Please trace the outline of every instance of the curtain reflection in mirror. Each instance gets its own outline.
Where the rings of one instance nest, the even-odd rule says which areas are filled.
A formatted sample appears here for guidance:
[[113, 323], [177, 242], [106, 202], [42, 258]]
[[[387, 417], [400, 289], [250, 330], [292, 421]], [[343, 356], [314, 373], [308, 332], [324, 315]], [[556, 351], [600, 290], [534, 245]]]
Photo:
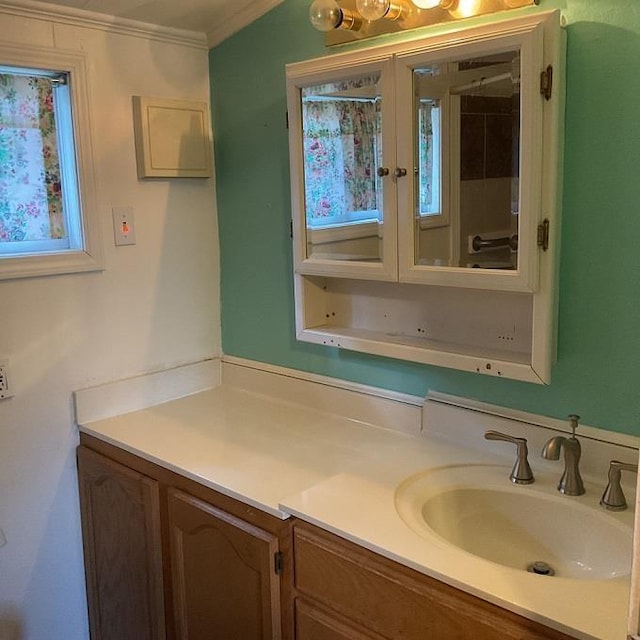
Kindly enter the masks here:
[[353, 260], [381, 260], [382, 184], [376, 168], [382, 165], [381, 120], [381, 101], [377, 86], [379, 74], [348, 79], [302, 89], [302, 108], [305, 198], [308, 255]]
[[376, 97], [359, 97], [355, 90], [365, 88], [375, 89], [376, 78], [362, 78], [304, 89], [302, 102], [303, 114], [303, 136], [305, 167], [305, 200], [308, 225], [318, 226], [378, 217], [380, 191], [377, 182], [376, 168], [380, 161], [380, 100]]

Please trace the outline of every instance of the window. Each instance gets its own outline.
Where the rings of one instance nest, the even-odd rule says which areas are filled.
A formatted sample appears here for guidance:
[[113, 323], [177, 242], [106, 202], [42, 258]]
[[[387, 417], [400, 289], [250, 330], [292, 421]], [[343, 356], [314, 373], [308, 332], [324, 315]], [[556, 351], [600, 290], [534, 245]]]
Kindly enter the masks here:
[[416, 173], [414, 201], [416, 218], [421, 229], [449, 225], [449, 214], [443, 202], [442, 186], [443, 143], [441, 134], [443, 121], [450, 106], [450, 102], [442, 88], [442, 74], [446, 72], [448, 65], [444, 63], [415, 68], [413, 72], [413, 87], [416, 98], [414, 113], [415, 142], [414, 163]]
[[53, 51], [0, 47], [0, 128], [0, 278], [7, 278], [101, 269], [101, 252], [93, 222], [94, 215], [92, 170], [84, 62], [84, 56]]
[[417, 164], [418, 174], [417, 186], [418, 190], [417, 202], [418, 206], [418, 215], [422, 217], [441, 216], [440, 193], [440, 110], [439, 101], [431, 99], [420, 99], [417, 111], [418, 125], [418, 134], [417, 138], [418, 148], [418, 160]]

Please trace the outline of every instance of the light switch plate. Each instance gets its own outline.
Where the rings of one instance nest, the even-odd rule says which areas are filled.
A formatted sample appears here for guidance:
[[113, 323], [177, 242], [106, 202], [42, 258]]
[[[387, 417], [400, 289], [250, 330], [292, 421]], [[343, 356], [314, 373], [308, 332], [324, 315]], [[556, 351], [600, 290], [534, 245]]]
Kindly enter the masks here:
[[114, 232], [115, 246], [132, 245], [136, 244], [135, 234], [134, 211], [132, 206], [123, 206], [121, 207], [113, 207], [112, 212]]

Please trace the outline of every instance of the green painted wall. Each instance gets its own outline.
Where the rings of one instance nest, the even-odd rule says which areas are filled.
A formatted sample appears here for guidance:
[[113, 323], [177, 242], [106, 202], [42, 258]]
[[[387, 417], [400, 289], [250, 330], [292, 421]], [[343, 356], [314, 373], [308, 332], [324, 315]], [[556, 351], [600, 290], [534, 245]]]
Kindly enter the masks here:
[[210, 58], [221, 252], [223, 351], [228, 354], [419, 395], [432, 389], [560, 418], [578, 412], [587, 425], [640, 435], [640, 106], [640, 3], [635, 0], [541, 0], [538, 10], [561, 8], [568, 22], [566, 135], [560, 284], [559, 351], [551, 385], [545, 387], [299, 343], [294, 336], [291, 242], [289, 238], [290, 205], [284, 64], [326, 54], [322, 34], [314, 31], [306, 20], [310, 0], [285, 0], [282, 4], [211, 51]]

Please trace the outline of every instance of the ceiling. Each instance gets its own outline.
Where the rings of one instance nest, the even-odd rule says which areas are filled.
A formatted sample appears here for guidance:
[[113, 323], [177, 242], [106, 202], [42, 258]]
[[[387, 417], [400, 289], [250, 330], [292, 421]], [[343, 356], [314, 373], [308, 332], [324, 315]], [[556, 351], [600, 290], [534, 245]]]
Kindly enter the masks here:
[[282, 0], [48, 0], [48, 4], [52, 4], [104, 14], [174, 28], [206, 33], [209, 46], [214, 46], [282, 2]]

